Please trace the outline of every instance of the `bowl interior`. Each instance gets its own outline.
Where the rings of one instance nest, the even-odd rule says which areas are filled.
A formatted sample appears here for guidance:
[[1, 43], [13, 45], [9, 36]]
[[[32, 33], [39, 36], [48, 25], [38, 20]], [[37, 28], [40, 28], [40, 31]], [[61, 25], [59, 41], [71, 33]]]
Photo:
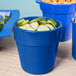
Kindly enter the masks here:
[[[34, 19], [39, 18], [39, 17], [42, 18], [47, 19], [45, 20], [51, 19], [55, 20], [58, 26], [58, 28], [51, 30], [47, 30], [49, 31], [53, 31], [61, 28], [62, 26], [61, 22], [57, 20], [52, 18], [46, 17], [34, 16], [35, 17], [30, 17], [20, 18], [22, 19], [29, 20], [30, 21]], [[25, 29], [22, 29], [16, 26], [16, 24], [18, 20], [17, 20], [15, 24], [15, 27], [19, 29], [23, 30]], [[34, 32], [47, 32], [45, 31], [31, 31]], [[27, 30], [25, 31], [29, 31], [31, 30]], [[20, 20], [20, 19], [19, 18], [19, 20]]]
[[65, 6], [63, 5], [69, 6], [67, 5], [72, 5], [76, 4], [76, 3], [66, 4], [56, 4], [46, 3], [41, 0], [36, 0], [36, 2], [41, 3], [49, 4], [54, 5], [58, 5]]

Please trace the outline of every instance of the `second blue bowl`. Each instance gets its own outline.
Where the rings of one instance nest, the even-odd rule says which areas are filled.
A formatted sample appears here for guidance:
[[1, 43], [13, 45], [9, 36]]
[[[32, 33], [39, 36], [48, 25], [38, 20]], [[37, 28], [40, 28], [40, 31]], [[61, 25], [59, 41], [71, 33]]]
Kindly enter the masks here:
[[71, 38], [72, 29], [72, 25], [71, 20], [75, 15], [76, 10], [75, 9], [76, 3], [70, 4], [63, 4], [65, 5], [61, 4], [57, 5], [59, 4], [54, 5], [56, 4], [50, 4], [42, 2], [42, 0], [36, 0], [36, 2], [40, 4], [40, 8], [42, 11], [43, 16], [45, 17], [49, 17], [54, 18], [62, 22], [62, 26], [61, 37], [61, 41], [60, 39], [61, 42], [70, 40]]

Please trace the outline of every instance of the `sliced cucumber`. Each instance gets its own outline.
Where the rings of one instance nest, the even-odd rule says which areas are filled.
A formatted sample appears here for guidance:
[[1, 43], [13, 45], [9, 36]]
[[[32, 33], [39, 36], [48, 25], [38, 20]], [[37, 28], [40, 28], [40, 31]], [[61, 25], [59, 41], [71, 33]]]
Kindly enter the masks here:
[[51, 30], [55, 29], [51, 24], [47, 24], [44, 26], [46, 26]]
[[5, 24], [3, 19], [1, 22], [0, 20], [0, 24]]
[[28, 27], [26, 30], [36, 31], [32, 28], [32, 27]]
[[53, 19], [49, 19], [48, 21], [47, 19], [47, 22], [52, 24], [55, 28], [57, 28], [57, 24]]
[[39, 24], [42, 25], [46, 24], [48, 22], [44, 21], [39, 21]]
[[36, 22], [37, 22], [42, 18], [37, 18], [29, 22], [30, 24]]
[[25, 21], [25, 19], [21, 19], [16, 23], [21, 23]]
[[9, 21], [8, 20], [11, 18], [9, 16], [5, 16], [5, 20]]
[[42, 23], [46, 23], [46, 21], [48, 20], [44, 19], [41, 18], [39, 21], [39, 24], [42, 25], [44, 24]]
[[40, 25], [51, 24], [48, 22], [44, 21], [40, 21], [39, 23]]
[[47, 20], [42, 18], [37, 18], [29, 22], [29, 20], [22, 19], [17, 22], [17, 26], [23, 29], [35, 31], [44, 31], [51, 30], [57, 28], [57, 23], [52, 19]]
[[10, 17], [9, 16], [5, 16], [5, 19], [1, 21], [0, 22], [0, 31], [1, 31], [4, 25], [9, 19]]
[[30, 21], [28, 20], [22, 19], [17, 22], [17, 26], [22, 26], [28, 23]]
[[25, 25], [18, 27], [22, 29], [27, 29], [30, 25], [29, 24], [25, 24]]
[[48, 21], [45, 19], [41, 18], [40, 21]]
[[49, 21], [48, 23], [46, 19], [41, 19], [39, 22], [40, 25], [50, 24]]
[[35, 22], [30, 24], [33, 29], [34, 27], [35, 31], [37, 29], [39, 24], [37, 23], [39, 22]]
[[40, 25], [37, 30], [38, 31], [45, 31], [50, 30], [47, 26], [43, 25]]
[[30, 20], [27, 20], [23, 22], [23, 25], [27, 24], [29, 21]]

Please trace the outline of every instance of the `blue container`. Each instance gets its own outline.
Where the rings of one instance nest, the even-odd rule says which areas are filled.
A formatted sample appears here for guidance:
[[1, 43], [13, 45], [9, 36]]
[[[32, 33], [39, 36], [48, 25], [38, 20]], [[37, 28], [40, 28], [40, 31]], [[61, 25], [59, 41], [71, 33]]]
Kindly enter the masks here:
[[[43, 32], [39, 31], [30, 31], [21, 29], [16, 26], [16, 24], [15, 22], [14, 29], [14, 37], [16, 41], [17, 46], [19, 54], [21, 65], [24, 71], [25, 71], [32, 74], [44, 74], [49, 72], [54, 68], [56, 56], [59, 42], [60, 40], [61, 27], [62, 27], [60, 23], [61, 22], [56, 21], [58, 25], [58, 28], [53, 30], [47, 31], [41, 31]], [[23, 19], [29, 20], [27, 19], [31, 20], [30, 21], [36, 18], [39, 18], [37, 17], [28, 17]], [[48, 19], [50, 18], [46, 18], [44, 19]], [[43, 16], [42, 18], [44, 18]]]
[[75, 60], [76, 60], [76, 22], [75, 24], [74, 19], [76, 19], [76, 18], [73, 18], [72, 21], [72, 55]]
[[76, 3], [72, 4], [68, 4], [62, 5], [63, 4], [57, 5], [58, 4], [54, 5], [56, 4], [50, 4], [42, 2], [42, 0], [36, 0], [36, 2], [40, 4], [40, 9], [42, 10], [43, 16], [48, 17], [54, 18], [62, 22], [62, 27], [61, 40], [60, 39], [61, 42], [66, 41], [71, 39], [72, 27], [71, 19], [75, 16], [75, 5]]
[[[0, 12], [4, 12], [2, 14], [6, 12], [8, 12], [6, 13], [10, 12], [10, 18], [3, 27], [0, 33], [0, 38], [9, 37], [11, 36], [11, 31], [14, 23], [18, 18], [19, 20], [20, 15], [19, 10], [0, 10]], [[2, 15], [0, 15], [2, 21], [4, 19]]]

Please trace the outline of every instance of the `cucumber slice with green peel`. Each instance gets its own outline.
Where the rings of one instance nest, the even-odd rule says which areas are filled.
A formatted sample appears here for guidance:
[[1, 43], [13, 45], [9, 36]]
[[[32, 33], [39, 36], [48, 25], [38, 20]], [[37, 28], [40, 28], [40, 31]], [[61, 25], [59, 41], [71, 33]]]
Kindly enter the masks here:
[[5, 16], [5, 20], [9, 21], [8, 20], [11, 18], [9, 16]]
[[44, 25], [46, 26], [51, 30], [55, 29], [52, 25], [48, 24]]
[[30, 24], [33, 29], [34, 27], [35, 31], [37, 29], [39, 25], [38, 22], [35, 22]]
[[43, 25], [40, 25], [37, 30], [38, 31], [46, 31], [50, 30], [47, 26]]
[[3, 22], [4, 20], [4, 24], [9, 20], [4, 19]]
[[45, 21], [38, 21], [41, 22], [47, 22]]
[[42, 18], [38, 21], [40, 25], [44, 25], [42, 24], [47, 22], [47, 20], [46, 19], [42, 19]]
[[48, 23], [46, 19], [41, 19], [39, 22], [40, 26], [41, 25], [49, 24], [49, 21]]
[[57, 27], [52, 24], [53, 23], [45, 22], [40, 22], [40, 25], [51, 25], [54, 29], [57, 28]]
[[30, 25], [29, 24], [25, 24], [25, 25], [18, 27], [22, 29], [27, 29]]
[[28, 20], [22, 19], [17, 22], [17, 26], [22, 26], [28, 23], [30, 21]]
[[9, 16], [5, 16], [5, 20], [4, 18], [3, 22], [4, 20], [4, 24], [11, 18]]
[[23, 22], [23, 25], [28, 23], [30, 21], [28, 20], [27, 20]]
[[42, 18], [37, 18], [29, 22], [30, 24], [36, 22], [37, 22]]
[[0, 20], [0, 24], [5, 24], [3, 19], [1, 22]]
[[26, 30], [36, 31], [32, 28], [32, 27], [28, 27]]
[[49, 19], [48, 21], [47, 19], [47, 22], [52, 24], [55, 28], [57, 28], [57, 24], [53, 19]]
[[48, 21], [45, 19], [41, 18], [40, 21]]
[[21, 19], [16, 23], [22, 23], [23, 21], [27, 21], [25, 19]]
[[49, 22], [43, 21], [39, 21], [40, 26], [41, 25], [50, 24]]

